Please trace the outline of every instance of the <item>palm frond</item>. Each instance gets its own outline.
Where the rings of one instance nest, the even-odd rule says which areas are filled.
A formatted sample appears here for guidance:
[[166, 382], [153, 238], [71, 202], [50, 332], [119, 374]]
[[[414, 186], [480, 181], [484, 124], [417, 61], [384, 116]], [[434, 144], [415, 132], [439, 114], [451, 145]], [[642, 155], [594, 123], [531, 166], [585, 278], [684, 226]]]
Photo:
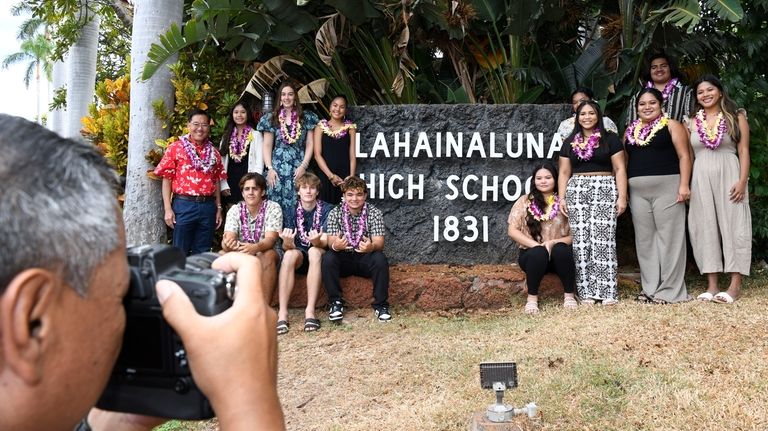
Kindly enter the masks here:
[[[326, 65], [330, 66], [333, 58], [333, 55], [339, 42], [339, 34], [343, 34], [345, 22], [345, 17], [338, 13], [332, 15], [322, 24], [315, 37], [315, 45], [317, 52], [321, 59]], [[341, 29], [337, 31], [336, 25], [337, 20]]]
[[293, 63], [301, 66], [303, 63], [289, 55], [279, 55], [272, 58], [257, 67], [246, 88], [243, 94], [248, 93], [253, 95], [260, 99], [262, 93], [273, 86], [278, 81], [289, 75], [283, 70], [283, 65], [287, 62]]
[[324, 78], [321, 78], [303, 86], [297, 92], [300, 104], [317, 103], [318, 100], [325, 96], [329, 85], [328, 81]]

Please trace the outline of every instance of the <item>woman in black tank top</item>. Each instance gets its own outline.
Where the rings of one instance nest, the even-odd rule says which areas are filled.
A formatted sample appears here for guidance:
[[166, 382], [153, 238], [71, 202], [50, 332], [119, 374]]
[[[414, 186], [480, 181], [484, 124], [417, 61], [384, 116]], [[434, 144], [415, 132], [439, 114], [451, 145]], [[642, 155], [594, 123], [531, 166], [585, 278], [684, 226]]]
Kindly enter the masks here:
[[686, 261], [685, 222], [685, 203], [690, 197], [691, 158], [685, 127], [662, 112], [663, 96], [656, 88], [647, 88], [640, 91], [635, 98], [639, 118], [631, 123], [624, 136], [628, 162], [628, 176], [631, 214], [635, 231], [635, 243], [641, 275], [642, 290], [636, 298], [639, 302], [673, 303], [689, 300], [684, 278]]

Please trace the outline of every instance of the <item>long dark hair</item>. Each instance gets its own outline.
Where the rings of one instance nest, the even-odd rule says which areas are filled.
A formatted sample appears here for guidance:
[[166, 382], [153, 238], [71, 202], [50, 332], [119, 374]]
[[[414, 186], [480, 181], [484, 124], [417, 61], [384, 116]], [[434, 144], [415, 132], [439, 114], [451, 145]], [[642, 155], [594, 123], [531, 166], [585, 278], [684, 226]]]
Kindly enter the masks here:
[[272, 116], [271, 120], [273, 125], [279, 125], [279, 117], [280, 111], [282, 107], [281, 96], [283, 88], [289, 87], [294, 90], [295, 95], [294, 98], [294, 106], [293, 108], [296, 112], [298, 121], [302, 121], [302, 117], [303, 111], [298, 99], [298, 84], [291, 80], [284, 80], [278, 88], [276, 95], [276, 102], [273, 109]]
[[253, 112], [250, 106], [242, 100], [240, 100], [234, 104], [229, 111], [228, 118], [224, 129], [219, 151], [223, 157], [229, 154], [229, 144], [232, 134], [235, 130], [236, 125], [233, 118], [233, 112], [238, 106], [242, 106], [246, 112], [246, 124], [255, 130], [256, 128], [256, 124], [254, 124]]
[[669, 66], [670, 70], [670, 78], [677, 78], [682, 81], [683, 76], [679, 69], [675, 58], [670, 56], [662, 51], [653, 53], [646, 58], [642, 72], [642, 76], [641, 77], [644, 85], [647, 82], [652, 81], [650, 70], [651, 64], [654, 60], [662, 58], [666, 60]]
[[[722, 84], [722, 83], [716, 76], [707, 74], [703, 76], [696, 81], [693, 87], [695, 97], [699, 85], [706, 82], [714, 86], [720, 90], [722, 96], [719, 103], [722, 112], [726, 120], [729, 135], [736, 144], [740, 139], [741, 134], [738, 121], [738, 117], [739, 109], [733, 100], [729, 97]], [[698, 97], [696, 97], [695, 107], [697, 111], [704, 108], [698, 103]]]
[[[592, 100], [582, 102], [577, 108], [576, 113], [576, 118], [574, 124], [574, 128], [571, 134], [564, 140], [564, 145], [570, 145], [578, 134], [583, 134], [583, 129], [579, 121], [579, 115], [581, 111], [587, 105], [592, 107], [596, 112], [598, 119], [597, 123], [595, 127], [600, 129], [601, 136], [598, 142], [598, 146], [595, 150], [595, 156], [599, 153], [606, 153], [610, 150], [602, 143], [606, 142], [606, 135], [611, 132], [607, 131], [605, 128], [602, 114], [598, 103]], [[577, 160], [576, 156], [571, 150], [570, 155], [571, 162]]]
[[[535, 187], [535, 182], [536, 173], [540, 170], [544, 169], [550, 172], [553, 177], [555, 188], [558, 183], [558, 175], [557, 170], [553, 163], [546, 161], [535, 165], [531, 174], [533, 185], [528, 196], [529, 201], [534, 202], [542, 211], [546, 209], [547, 205], [543, 193]], [[535, 219], [529, 211], [526, 217], [526, 225], [531, 236], [536, 241], [541, 242], [541, 222]]]

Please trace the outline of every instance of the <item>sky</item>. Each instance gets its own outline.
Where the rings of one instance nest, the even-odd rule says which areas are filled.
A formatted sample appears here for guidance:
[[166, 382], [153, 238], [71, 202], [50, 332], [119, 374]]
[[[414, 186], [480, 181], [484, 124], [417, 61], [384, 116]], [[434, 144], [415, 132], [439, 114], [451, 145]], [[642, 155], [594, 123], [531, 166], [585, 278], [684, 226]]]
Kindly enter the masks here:
[[[31, 81], [29, 89], [25, 88], [23, 80], [27, 62], [12, 65], [7, 69], [0, 68], [0, 112], [23, 117], [33, 121], [36, 116], [36, 94], [34, 76]], [[10, 8], [17, 0], [0, 0], [0, 62], [13, 53], [18, 52], [20, 43], [15, 37], [20, 24], [24, 21], [25, 17], [15, 17], [10, 14]], [[40, 87], [41, 92], [40, 101], [41, 112], [46, 112], [48, 103], [47, 98], [48, 84], [43, 76]]]

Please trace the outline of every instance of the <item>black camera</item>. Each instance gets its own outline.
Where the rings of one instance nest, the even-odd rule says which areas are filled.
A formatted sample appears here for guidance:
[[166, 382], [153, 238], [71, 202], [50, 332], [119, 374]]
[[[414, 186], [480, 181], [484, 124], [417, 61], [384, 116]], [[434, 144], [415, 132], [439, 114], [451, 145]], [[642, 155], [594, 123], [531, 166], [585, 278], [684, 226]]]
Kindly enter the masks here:
[[96, 406], [102, 409], [169, 418], [193, 420], [208, 419], [215, 415], [208, 400], [196, 385], [191, 375], [184, 347], [180, 338], [162, 316], [162, 310], [155, 293], [155, 285], [158, 280], [165, 279], [176, 282], [187, 294], [199, 314], [206, 316], [219, 314], [231, 306], [235, 291], [235, 274], [227, 274], [211, 269], [211, 264], [218, 255], [211, 253], [204, 253], [186, 258], [181, 250], [165, 245], [145, 245], [128, 248], [127, 254], [130, 271], [130, 286], [124, 301], [126, 313], [126, 327], [121, 350], [108, 384]]

